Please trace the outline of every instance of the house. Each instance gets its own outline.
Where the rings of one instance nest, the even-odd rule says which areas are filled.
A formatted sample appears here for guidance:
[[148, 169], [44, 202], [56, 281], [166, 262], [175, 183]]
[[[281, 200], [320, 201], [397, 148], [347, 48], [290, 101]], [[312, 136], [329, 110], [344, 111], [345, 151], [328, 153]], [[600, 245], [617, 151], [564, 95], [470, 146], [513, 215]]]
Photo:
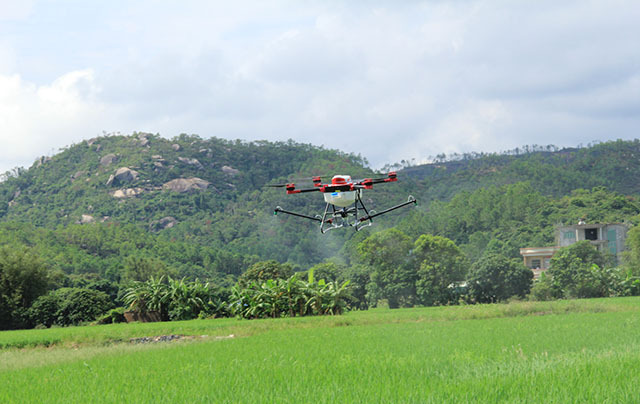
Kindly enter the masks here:
[[620, 262], [621, 254], [624, 251], [628, 225], [623, 223], [595, 224], [587, 224], [584, 220], [580, 220], [577, 225], [561, 226], [556, 227], [555, 246], [551, 247], [529, 247], [520, 249], [520, 254], [523, 256], [524, 264], [532, 270], [536, 279], [540, 276], [541, 273], [549, 269], [551, 257], [559, 248], [568, 246], [579, 241], [588, 240], [599, 251], [604, 254], [610, 254], [615, 256], [617, 262]]
[[534, 272], [534, 280], [538, 278], [542, 272], [546, 271], [550, 266], [550, 261], [553, 254], [557, 251], [559, 247], [529, 247], [525, 248], [521, 248], [520, 253], [524, 259], [524, 264]]

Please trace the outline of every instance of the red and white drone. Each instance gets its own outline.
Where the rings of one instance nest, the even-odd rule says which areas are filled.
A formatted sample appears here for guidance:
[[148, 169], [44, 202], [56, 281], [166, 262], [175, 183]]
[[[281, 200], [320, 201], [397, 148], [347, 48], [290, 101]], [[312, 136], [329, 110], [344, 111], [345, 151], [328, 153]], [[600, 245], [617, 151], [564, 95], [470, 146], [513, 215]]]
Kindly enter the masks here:
[[[407, 202], [391, 207], [380, 212], [370, 211], [366, 208], [361, 198], [363, 190], [372, 189], [374, 184], [387, 183], [397, 181], [397, 176], [395, 172], [390, 172], [385, 178], [369, 178], [361, 180], [352, 180], [350, 176], [344, 175], [334, 175], [330, 184], [323, 184], [320, 176], [311, 177], [314, 187], [297, 189], [294, 183], [266, 185], [270, 187], [282, 187], [286, 189], [287, 194], [294, 194], [310, 192], [322, 192], [326, 205], [323, 215], [310, 216], [285, 210], [278, 206], [274, 209], [274, 214], [283, 213], [320, 222], [320, 231], [324, 233], [330, 230], [346, 226], [354, 227], [357, 232], [362, 228], [371, 225], [373, 218], [410, 204], [416, 204], [416, 200], [413, 196], [409, 196]], [[361, 211], [363, 215], [358, 216]]]

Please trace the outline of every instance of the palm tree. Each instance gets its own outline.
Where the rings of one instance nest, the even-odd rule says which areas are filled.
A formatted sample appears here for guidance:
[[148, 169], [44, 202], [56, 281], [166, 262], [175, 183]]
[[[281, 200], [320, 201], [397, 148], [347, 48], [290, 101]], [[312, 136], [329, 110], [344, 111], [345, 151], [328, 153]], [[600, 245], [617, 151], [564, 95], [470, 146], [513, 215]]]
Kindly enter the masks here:
[[328, 285], [327, 292], [328, 298], [326, 302], [324, 310], [325, 314], [339, 315], [343, 313], [346, 307], [348, 299], [351, 297], [348, 290], [349, 280], [347, 280], [340, 285], [337, 281], [331, 282]]

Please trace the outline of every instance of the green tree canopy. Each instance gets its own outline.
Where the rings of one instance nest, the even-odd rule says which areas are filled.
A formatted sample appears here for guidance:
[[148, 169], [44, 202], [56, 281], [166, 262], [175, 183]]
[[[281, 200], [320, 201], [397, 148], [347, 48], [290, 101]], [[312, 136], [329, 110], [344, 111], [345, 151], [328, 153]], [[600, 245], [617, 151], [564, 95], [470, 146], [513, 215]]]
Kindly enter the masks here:
[[554, 286], [562, 296], [569, 298], [580, 298], [609, 296], [615, 288], [617, 273], [607, 268], [605, 256], [595, 249], [589, 241], [581, 241], [566, 247], [562, 248], [554, 254], [551, 260], [551, 267], [549, 272], [552, 277]]
[[93, 321], [99, 316], [104, 314], [110, 309], [114, 307], [106, 293], [94, 289], [78, 288], [60, 288], [45, 295], [38, 298], [29, 311], [30, 316], [33, 323], [47, 326], [56, 325], [62, 326], [77, 325], [83, 322]]
[[408, 236], [399, 230], [392, 228], [375, 233], [359, 243], [357, 248], [363, 261], [372, 267], [370, 291], [374, 298], [387, 299], [390, 308], [405, 307], [413, 306], [416, 302], [415, 285], [416, 273], [412, 265], [410, 254], [413, 244]]
[[430, 306], [454, 303], [456, 298], [452, 292], [456, 283], [464, 280], [468, 267], [468, 261], [462, 252], [453, 241], [444, 237], [424, 234], [420, 236], [414, 244], [412, 255], [416, 262], [417, 270], [416, 291], [419, 303]]
[[27, 310], [36, 299], [47, 291], [49, 277], [44, 265], [38, 256], [28, 249], [20, 246], [5, 246], [0, 249], [0, 329], [22, 328], [28, 324]]
[[468, 280], [469, 293], [473, 300], [479, 303], [491, 303], [503, 301], [513, 296], [524, 297], [529, 293], [531, 286], [533, 275], [532, 271], [523, 265], [521, 261], [517, 259], [511, 259], [499, 254], [491, 253], [485, 255], [476, 262], [471, 268]]
[[252, 283], [261, 284], [269, 279], [273, 280], [280, 279], [287, 279], [293, 275], [293, 270], [289, 264], [281, 264], [274, 260], [270, 260], [268, 261], [264, 261], [258, 262], [249, 267], [239, 278], [237, 283], [242, 287], [247, 287]]
[[626, 245], [627, 248], [624, 254], [624, 262], [629, 271], [631, 275], [636, 277], [640, 277], [640, 226], [635, 226], [629, 230], [627, 234]]

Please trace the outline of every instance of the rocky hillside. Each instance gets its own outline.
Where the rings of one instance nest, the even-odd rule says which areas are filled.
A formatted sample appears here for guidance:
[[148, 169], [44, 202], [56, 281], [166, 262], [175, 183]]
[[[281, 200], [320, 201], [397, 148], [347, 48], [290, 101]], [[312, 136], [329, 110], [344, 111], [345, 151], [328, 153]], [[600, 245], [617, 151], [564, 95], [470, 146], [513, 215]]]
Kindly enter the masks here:
[[[322, 238], [316, 224], [293, 217], [273, 216], [273, 210], [277, 205], [310, 214], [317, 214], [325, 206], [318, 194], [289, 196], [281, 189], [265, 188], [265, 184], [303, 177], [338, 173], [365, 177], [373, 175], [361, 157], [294, 142], [243, 142], [184, 135], [168, 140], [156, 135], [140, 133], [131, 136], [108, 136], [92, 139], [70, 146], [53, 156], [38, 159], [32, 167], [9, 176], [0, 186], [0, 221], [23, 235], [26, 245], [40, 244], [41, 240], [60, 241], [60, 246], [45, 249], [44, 255], [53, 257], [65, 255], [77, 256], [77, 262], [58, 266], [64, 273], [90, 271], [121, 273], [129, 257], [158, 258], [158, 247], [166, 248], [161, 259], [164, 264], [181, 268], [180, 274], [214, 278], [217, 273], [238, 274], [247, 262], [265, 258], [291, 262], [303, 268], [339, 252], [345, 241], [355, 235], [348, 230]], [[407, 199], [407, 192], [397, 192], [403, 186], [393, 185], [376, 191], [376, 197], [369, 200], [372, 209]], [[129, 250], [123, 247], [132, 243], [138, 242], [140, 248]], [[88, 242], [77, 234], [91, 235], [96, 240]], [[93, 248], [91, 244], [110, 245]]]
[[[409, 193], [418, 198], [419, 207], [400, 210], [376, 220], [376, 225], [356, 234], [351, 228], [321, 235], [315, 223], [285, 215], [273, 216], [275, 206], [314, 215], [325, 207], [319, 194], [286, 195], [282, 189], [264, 188], [265, 184], [318, 175], [350, 174], [355, 177], [373, 176], [363, 157], [295, 142], [244, 142], [184, 135], [169, 140], [153, 134], [137, 133], [131, 136], [104, 136], [69, 146], [54, 156], [40, 158], [28, 169], [6, 174], [0, 186], [0, 245], [23, 245], [35, 249], [54, 271], [78, 275], [93, 274], [114, 281], [142, 278], [153, 272], [220, 280], [229, 283], [253, 261], [273, 259], [304, 269], [329, 257], [339, 256], [347, 262], [357, 251], [356, 244], [373, 231], [395, 225], [415, 237], [425, 232], [449, 237], [468, 251], [471, 258], [480, 256], [492, 239], [512, 240], [511, 255], [517, 255], [517, 248], [528, 243], [549, 243], [556, 222], [589, 216], [595, 220], [626, 220], [638, 214], [636, 198], [626, 197], [640, 193], [640, 141], [610, 142], [586, 148], [507, 155], [493, 155], [407, 168], [399, 172], [399, 181], [365, 192], [365, 201], [370, 209], [379, 210], [407, 200]], [[602, 187], [596, 192], [584, 194], [576, 189]]]
[[358, 157], [291, 142], [282, 143], [256, 142], [232, 142], [215, 138], [204, 140], [196, 136], [185, 135], [169, 140], [150, 134], [140, 133], [133, 136], [110, 136], [91, 139], [69, 147], [53, 157], [42, 157], [30, 168], [2, 183], [0, 189], [0, 216], [3, 220], [26, 219], [39, 226], [53, 226], [78, 222], [105, 221], [145, 221], [159, 220], [166, 216], [183, 216], [201, 211], [213, 212], [223, 210], [228, 204], [244, 194], [262, 190], [264, 185], [271, 181], [298, 173], [308, 175], [324, 170], [347, 170], [363, 173], [369, 172]]

